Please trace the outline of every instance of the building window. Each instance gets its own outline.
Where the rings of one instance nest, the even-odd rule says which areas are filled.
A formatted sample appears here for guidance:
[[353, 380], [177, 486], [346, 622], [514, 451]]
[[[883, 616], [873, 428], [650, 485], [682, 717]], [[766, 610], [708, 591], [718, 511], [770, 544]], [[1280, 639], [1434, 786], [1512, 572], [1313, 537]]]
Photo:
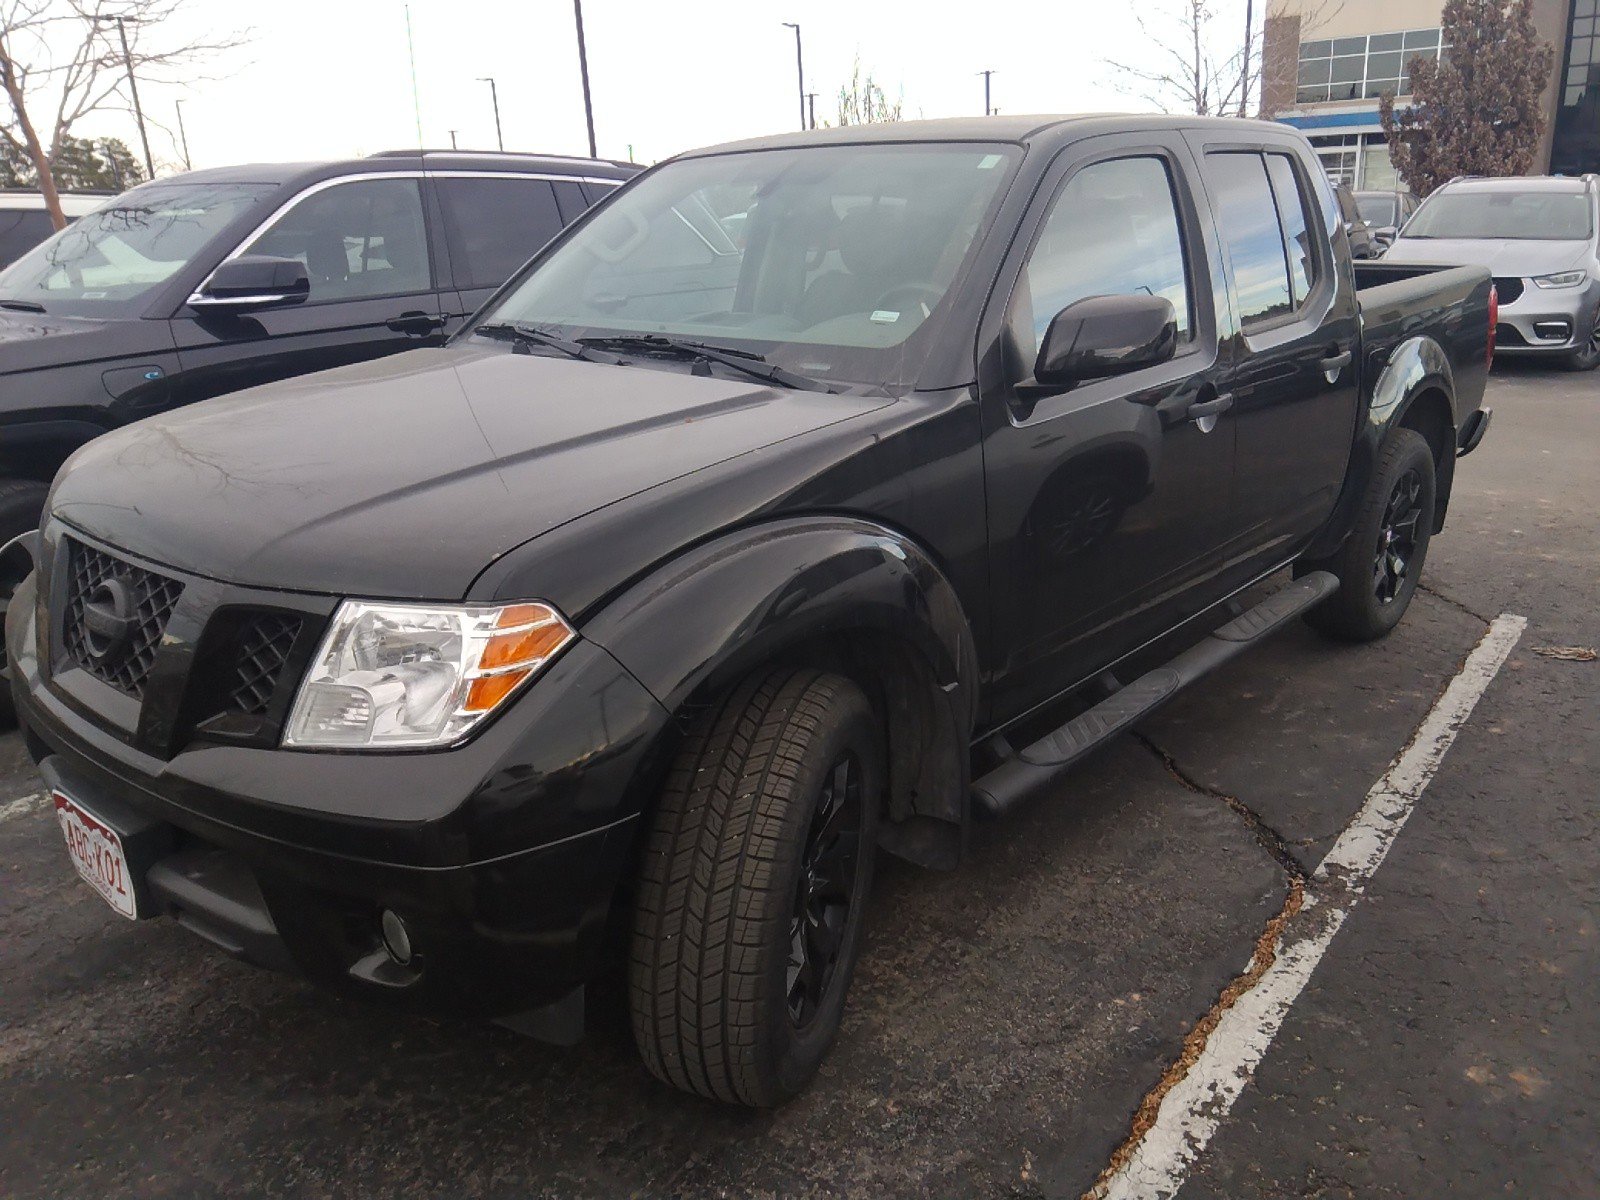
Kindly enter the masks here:
[[1387, 141], [1383, 134], [1313, 135], [1309, 138], [1332, 184], [1342, 184], [1356, 190], [1398, 190], [1401, 186], [1389, 155]]
[[1555, 173], [1574, 174], [1600, 170], [1600, 0], [1573, 0], [1562, 78], [1561, 101], [1554, 124], [1551, 170]]
[[1441, 44], [1441, 29], [1427, 29], [1304, 42], [1299, 47], [1297, 104], [1377, 98], [1387, 91], [1406, 96], [1410, 93], [1409, 64], [1415, 58], [1440, 59], [1449, 49]]

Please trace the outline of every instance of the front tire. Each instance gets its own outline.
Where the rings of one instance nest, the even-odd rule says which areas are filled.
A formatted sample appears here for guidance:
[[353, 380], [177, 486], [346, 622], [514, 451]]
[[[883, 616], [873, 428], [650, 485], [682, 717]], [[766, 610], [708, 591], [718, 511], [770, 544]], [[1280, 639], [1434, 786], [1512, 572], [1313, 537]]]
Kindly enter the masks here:
[[1328, 559], [1296, 564], [1296, 576], [1315, 570], [1330, 570], [1340, 582], [1338, 593], [1306, 615], [1307, 622], [1321, 633], [1340, 640], [1363, 642], [1385, 637], [1401, 620], [1417, 588], [1431, 536], [1435, 509], [1436, 481], [1433, 453], [1426, 439], [1413, 429], [1395, 429], [1380, 457], [1351, 533], [1337, 553]]
[[662, 1081], [709, 1098], [756, 1107], [775, 1107], [797, 1094], [814, 1075], [837, 1033], [858, 950], [871, 874], [878, 805], [884, 785], [882, 731], [864, 694], [846, 678], [812, 669], [778, 669], [749, 678], [700, 719], [677, 757], [653, 817], [643, 860], [632, 936], [630, 996], [634, 1036], [648, 1068]]
[[1578, 372], [1593, 370], [1600, 365], [1600, 310], [1597, 310], [1593, 329], [1587, 341], [1583, 345], [1567, 354], [1562, 361], [1567, 370]]
[[0, 730], [10, 729], [17, 721], [12, 701], [4, 641], [4, 618], [13, 592], [31, 570], [31, 560], [13, 545], [16, 539], [38, 529], [48, 489], [45, 484], [26, 480], [0, 480]]

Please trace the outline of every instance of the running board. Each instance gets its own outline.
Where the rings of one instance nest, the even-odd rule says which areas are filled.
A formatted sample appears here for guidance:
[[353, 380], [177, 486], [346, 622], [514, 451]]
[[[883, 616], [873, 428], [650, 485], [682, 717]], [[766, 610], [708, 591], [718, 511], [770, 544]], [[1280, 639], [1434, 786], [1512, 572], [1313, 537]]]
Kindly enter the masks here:
[[1131, 726], [1181, 690], [1336, 592], [1338, 580], [1329, 572], [1317, 571], [1303, 576], [1259, 602], [1165, 664], [1150, 671], [1024, 749], [1014, 753], [972, 785], [975, 804], [992, 815], [1000, 815], [1043, 786], [1049, 784], [1084, 757]]

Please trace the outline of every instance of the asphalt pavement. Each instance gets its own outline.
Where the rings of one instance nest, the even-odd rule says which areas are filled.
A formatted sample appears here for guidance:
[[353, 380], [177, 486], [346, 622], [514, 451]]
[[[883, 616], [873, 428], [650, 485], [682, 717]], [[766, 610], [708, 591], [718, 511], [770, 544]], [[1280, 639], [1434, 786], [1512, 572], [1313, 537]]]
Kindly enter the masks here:
[[1600, 666], [1535, 653], [1600, 640], [1600, 378], [1514, 366], [1497, 368], [1489, 399], [1497, 415], [1483, 448], [1460, 465], [1450, 525], [1431, 547], [1426, 585], [1399, 631], [1375, 646], [1332, 646], [1299, 625], [1214, 675], [1010, 819], [978, 828], [970, 862], [943, 875], [884, 860], [844, 1033], [813, 1089], [777, 1114], [739, 1113], [662, 1088], [637, 1063], [616, 989], [598, 988], [587, 1042], [559, 1051], [492, 1027], [421, 1020], [368, 1009], [222, 958], [169, 922], [126, 923], [74, 876], [16, 735], [0, 736], [0, 1196], [1078, 1197], [1129, 1135], [1134, 1115], [1246, 963], [1299, 876], [1320, 862], [1497, 613], [1527, 616], [1525, 631], [1181, 1191], [1185, 1197], [1600, 1196], [1599, 948]]

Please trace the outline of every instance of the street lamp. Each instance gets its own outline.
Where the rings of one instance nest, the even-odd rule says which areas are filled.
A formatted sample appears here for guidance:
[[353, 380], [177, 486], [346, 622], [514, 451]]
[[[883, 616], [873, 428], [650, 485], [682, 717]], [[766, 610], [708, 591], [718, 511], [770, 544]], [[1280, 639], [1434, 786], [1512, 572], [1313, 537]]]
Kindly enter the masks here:
[[490, 87], [494, 114], [498, 148], [503, 152], [504, 146], [501, 128], [500, 112], [498, 104], [496, 80], [491, 77], [479, 77], [478, 81], [488, 83]]
[[994, 72], [992, 69], [986, 69], [979, 72], [984, 78], [984, 104], [986, 116], [993, 115], [993, 111], [991, 103], [991, 77]]
[[786, 27], [792, 28], [795, 34], [797, 69], [797, 75], [800, 110], [800, 129], [807, 129], [806, 112], [806, 96], [804, 82], [801, 29], [799, 23], [781, 22]]
[[179, 99], [175, 103], [176, 112], [185, 167], [185, 171], [192, 170], [192, 165], [182, 113], [183, 100]]
[[139, 97], [130, 49], [126, 34], [125, 23], [138, 23], [140, 19], [136, 17], [114, 16], [96, 13], [87, 15], [93, 23], [115, 22], [123, 53], [135, 115], [149, 178], [155, 177], [154, 165]]
[[589, 148], [589, 154], [592, 159], [598, 157], [594, 125], [589, 77], [588, 72], [581, 0], [574, 0], [575, 19]]

